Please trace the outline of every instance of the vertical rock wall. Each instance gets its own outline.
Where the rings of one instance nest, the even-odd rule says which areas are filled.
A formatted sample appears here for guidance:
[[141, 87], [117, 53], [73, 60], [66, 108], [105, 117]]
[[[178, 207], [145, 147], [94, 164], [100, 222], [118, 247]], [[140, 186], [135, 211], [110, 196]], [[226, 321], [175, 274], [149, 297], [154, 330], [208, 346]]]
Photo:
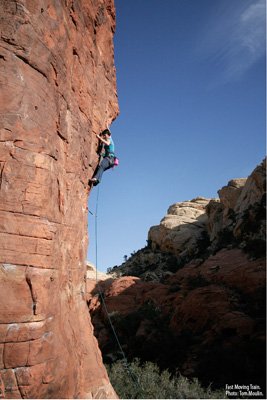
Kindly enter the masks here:
[[85, 301], [85, 261], [87, 246], [87, 181], [92, 175], [97, 163], [95, 135], [117, 116], [118, 110], [113, 52], [113, 37], [115, 26], [115, 13], [113, 0], [0, 0], [1, 33], [0, 52], [0, 78], [1, 86], [0, 109], [0, 384], [0, 397], [11, 398], [100, 398], [116, 396], [109, 382], [93, 332]]

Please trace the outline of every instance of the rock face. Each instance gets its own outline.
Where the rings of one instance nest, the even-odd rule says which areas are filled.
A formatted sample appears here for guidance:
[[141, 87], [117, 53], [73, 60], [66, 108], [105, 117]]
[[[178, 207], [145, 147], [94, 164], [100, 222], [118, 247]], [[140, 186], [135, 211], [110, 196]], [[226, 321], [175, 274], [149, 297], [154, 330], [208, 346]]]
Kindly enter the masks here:
[[[106, 306], [127, 357], [131, 359], [135, 357], [156, 362], [159, 366], [173, 370], [177, 369], [187, 377], [197, 377], [205, 384], [212, 383], [218, 387], [224, 387], [227, 381], [243, 383], [255, 382], [264, 389], [265, 373], [265, 303], [265, 259], [250, 260], [241, 250], [221, 250], [214, 256], [210, 257], [200, 265], [192, 261], [163, 283], [157, 282], [144, 282], [140, 278], [125, 276], [113, 281], [103, 281], [100, 286], [105, 295]], [[120, 357], [119, 350], [114, 342], [105, 311], [101, 306], [95, 289], [90, 295], [89, 302], [93, 322], [100, 346], [107, 363]]]
[[213, 251], [228, 245], [237, 246], [251, 252], [256, 256], [265, 255], [266, 231], [266, 216], [265, 212], [266, 198], [266, 158], [253, 172], [247, 179], [238, 179], [232, 180], [218, 192], [221, 201], [211, 201], [206, 208], [208, 217], [208, 233], [210, 237], [211, 247]]
[[[99, 284], [104, 294], [107, 308], [124, 350], [129, 359], [136, 357], [153, 361], [163, 368], [178, 369], [185, 376], [198, 378], [205, 384], [213, 383], [216, 387], [224, 387], [227, 382], [235, 382], [241, 384], [258, 384], [264, 392], [265, 378], [265, 304], [266, 260], [263, 246], [265, 240], [265, 161], [255, 169], [249, 178], [230, 181], [228, 185], [219, 191], [220, 200], [209, 201], [202, 199], [176, 204], [170, 207], [168, 213], [159, 226], [150, 229], [148, 247], [139, 251], [119, 267], [113, 268], [112, 272], [120, 276], [117, 280], [106, 280]], [[113, 360], [119, 357], [118, 349], [114, 345], [106, 314], [94, 289], [87, 296], [93, 322], [100, 346], [107, 361]], [[206, 238], [203, 243], [203, 233]]]
[[86, 275], [87, 281], [88, 283], [88, 280], [92, 280], [92, 281], [96, 282], [96, 280], [103, 280], [110, 279], [111, 276], [99, 271], [97, 271], [95, 265], [87, 261], [86, 265], [87, 269]]
[[192, 254], [195, 250], [197, 246], [196, 245], [205, 234], [205, 230], [207, 221], [207, 216], [205, 212], [205, 208], [209, 202], [209, 200], [204, 198], [197, 198], [190, 201], [175, 204], [169, 207], [167, 215], [162, 219], [160, 225], [150, 228], [148, 235], [148, 239], [152, 245], [152, 249], [159, 248], [165, 252], [170, 252], [174, 254], [182, 256]]
[[[102, 272], [96, 270], [96, 267], [91, 263], [87, 261], [86, 283], [87, 294], [88, 293], [89, 293], [93, 290], [94, 290], [99, 280], [103, 281], [112, 279], [111, 278], [111, 275], [108, 275]], [[88, 296], [86, 298], [88, 301]]]
[[96, 152], [97, 142], [95, 135], [116, 117], [118, 110], [113, 52], [113, 35], [115, 27], [115, 14], [113, 0], [82, 0], [61, 2], [54, 0], [2, 0], [0, 4], [1, 34], [0, 62], [1, 74], [0, 188], [0, 397], [9, 398], [112, 398], [116, 396], [110, 384], [93, 331], [85, 302], [86, 282], [87, 218], [88, 179], [92, 176], [98, 161]]
[[114, 267], [111, 271], [118, 276], [135, 275], [146, 281], [160, 281], [174, 272], [183, 264], [194, 257], [197, 257], [209, 243], [207, 228], [208, 218], [205, 208], [211, 200], [199, 197], [190, 201], [185, 201], [180, 203], [176, 203], [169, 207], [167, 214], [161, 221], [160, 225], [151, 227], [148, 234], [148, 246], [136, 252], [124, 263], [120, 266]]
[[243, 249], [252, 256], [258, 258], [265, 255], [266, 231], [266, 216], [265, 212], [266, 200], [266, 159], [253, 172], [248, 178], [233, 179], [228, 184], [218, 191], [219, 199], [207, 199], [199, 197], [190, 201], [176, 203], [169, 207], [167, 214], [161, 221], [159, 225], [151, 227], [148, 233], [148, 245], [135, 253], [124, 263], [108, 270], [118, 276], [132, 275], [140, 277], [144, 280], [160, 281], [174, 272], [192, 260], [198, 259], [199, 263], [219, 250], [225, 248], [238, 248]]

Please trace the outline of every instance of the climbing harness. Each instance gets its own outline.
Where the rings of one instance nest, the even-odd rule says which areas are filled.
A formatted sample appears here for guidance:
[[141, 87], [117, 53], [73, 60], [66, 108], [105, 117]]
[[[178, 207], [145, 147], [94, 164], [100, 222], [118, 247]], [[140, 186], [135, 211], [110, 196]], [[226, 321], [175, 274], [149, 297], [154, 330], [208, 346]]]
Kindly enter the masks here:
[[129, 365], [125, 354], [123, 350], [119, 339], [111, 319], [107, 308], [103, 293], [100, 287], [98, 277], [98, 226], [97, 222], [98, 214], [99, 192], [99, 185], [97, 189], [96, 205], [94, 217], [95, 217], [95, 253], [96, 275], [96, 285], [98, 293], [101, 299], [101, 303], [103, 306], [109, 322], [111, 328], [119, 349], [122, 356], [122, 362], [124, 367], [127, 372], [131, 377], [135, 385], [139, 388], [138, 380], [137, 378], [131, 369]]

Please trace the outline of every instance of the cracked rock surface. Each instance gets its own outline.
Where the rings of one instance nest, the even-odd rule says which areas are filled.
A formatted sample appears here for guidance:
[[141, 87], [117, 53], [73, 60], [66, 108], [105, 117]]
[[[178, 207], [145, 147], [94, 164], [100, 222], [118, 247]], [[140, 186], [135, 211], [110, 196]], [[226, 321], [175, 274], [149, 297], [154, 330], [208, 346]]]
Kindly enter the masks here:
[[113, 0], [81, 0], [60, 2], [56, 0], [2, 0], [0, 4], [1, 35], [0, 40], [0, 78], [1, 82], [0, 115], [0, 398], [115, 398], [116, 394], [110, 384], [93, 331], [84, 296], [86, 289], [85, 277], [86, 273], [88, 179], [92, 176], [98, 162], [96, 133], [103, 129], [103, 124], [111, 122], [118, 115], [118, 110], [113, 50], [113, 36], [115, 28], [115, 13]]

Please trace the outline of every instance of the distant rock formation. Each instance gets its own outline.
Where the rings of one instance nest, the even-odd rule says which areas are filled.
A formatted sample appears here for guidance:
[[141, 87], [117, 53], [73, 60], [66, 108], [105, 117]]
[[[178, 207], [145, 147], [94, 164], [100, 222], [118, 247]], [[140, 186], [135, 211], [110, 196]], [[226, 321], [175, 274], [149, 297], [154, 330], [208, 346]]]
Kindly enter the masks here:
[[[191, 377], [198, 377], [205, 385], [211, 382], [218, 387], [224, 387], [228, 381], [243, 384], [257, 383], [264, 391], [265, 377], [265, 303], [266, 262], [264, 246], [265, 242], [265, 170], [266, 166], [265, 161], [248, 178], [230, 181], [228, 185], [219, 191], [220, 200], [196, 199], [190, 202], [177, 203], [169, 208], [167, 215], [157, 227], [152, 227], [149, 232], [148, 246], [136, 253], [121, 266], [111, 269], [120, 278], [100, 283], [108, 310], [128, 358], [139, 357], [143, 360], [151, 360], [158, 363], [162, 368], [177, 369], [184, 375]], [[113, 360], [120, 356], [118, 350], [114, 345], [106, 314], [102, 308], [95, 290], [88, 294], [88, 302], [99, 343], [106, 360]]]
[[205, 212], [205, 208], [209, 202], [209, 200], [204, 198], [197, 198], [190, 201], [175, 204], [169, 207], [167, 215], [162, 219], [160, 225], [150, 228], [148, 236], [148, 239], [151, 244], [151, 249], [159, 249], [164, 252], [170, 252], [178, 256], [183, 256], [194, 253], [198, 243], [205, 234], [205, 230], [207, 221], [207, 216]]
[[107, 274], [97, 270], [95, 265], [88, 261], [87, 262], [86, 264], [87, 270], [86, 274], [87, 280], [91, 280], [94, 282], [96, 282], [98, 280], [103, 280], [110, 279], [111, 277], [111, 276]]
[[118, 110], [113, 50], [113, 35], [115, 27], [115, 13], [113, 0], [42, 1], [22, 0], [1, 0], [0, 5], [1, 35], [0, 63], [1, 68], [0, 193], [0, 398], [115, 398], [116, 394], [110, 384], [92, 328], [85, 299], [86, 285], [87, 217], [88, 179], [92, 176], [98, 161], [96, 134], [116, 117]]
[[234, 179], [218, 191], [219, 199], [207, 199], [200, 197], [192, 200], [174, 204], [169, 207], [167, 214], [161, 221], [160, 225], [151, 227], [148, 233], [148, 246], [136, 252], [121, 265], [108, 269], [117, 276], [134, 275], [146, 280], [159, 281], [172, 274], [184, 265], [190, 261], [198, 259], [198, 262], [202, 262], [211, 255], [224, 248], [240, 248], [252, 256], [259, 257], [265, 255], [266, 229], [265, 207], [266, 201], [266, 160], [264, 160], [253, 172], [248, 178]]
[[238, 179], [232, 180], [218, 192], [221, 201], [211, 201], [207, 207], [208, 223], [208, 231], [211, 243], [211, 249], [215, 251], [226, 246], [238, 247], [243, 249], [251, 254], [256, 256], [265, 255], [266, 233], [266, 216], [265, 212], [266, 200], [266, 158], [253, 172], [247, 179]]
[[[86, 276], [86, 285], [87, 293], [91, 293], [91, 291], [95, 289], [98, 282], [99, 281], [103, 282], [103, 281], [112, 279], [112, 275], [109, 274], [109, 275], [97, 270], [95, 265], [88, 261], [87, 261], [86, 265], [87, 269]], [[88, 302], [88, 295], [86, 298]], [[90, 296], [89, 296], [90, 298], [92, 297]]]

